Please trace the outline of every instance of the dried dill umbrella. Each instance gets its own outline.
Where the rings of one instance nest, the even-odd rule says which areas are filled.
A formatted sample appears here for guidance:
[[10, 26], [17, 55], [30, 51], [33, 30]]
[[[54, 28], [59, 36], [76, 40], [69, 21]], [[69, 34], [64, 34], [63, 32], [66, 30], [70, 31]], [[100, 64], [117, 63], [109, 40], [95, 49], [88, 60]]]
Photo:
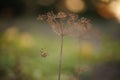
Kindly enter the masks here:
[[78, 37], [82, 35], [80, 34], [84, 34], [87, 30], [89, 30], [91, 26], [91, 22], [89, 19], [82, 17], [80, 20], [78, 16], [79, 15], [77, 15], [73, 13], [65, 14], [67, 13], [61, 12], [61, 11], [56, 14], [53, 13], [53, 11], [47, 13], [46, 14], [40, 15], [39, 15], [37, 19], [43, 21], [47, 21], [49, 25], [50, 25], [54, 32], [61, 36], [61, 44], [59, 60], [59, 65], [58, 76], [58, 80], [61, 80], [61, 76], [62, 60], [63, 44], [63, 40], [64, 36], [69, 35], [74, 35]]

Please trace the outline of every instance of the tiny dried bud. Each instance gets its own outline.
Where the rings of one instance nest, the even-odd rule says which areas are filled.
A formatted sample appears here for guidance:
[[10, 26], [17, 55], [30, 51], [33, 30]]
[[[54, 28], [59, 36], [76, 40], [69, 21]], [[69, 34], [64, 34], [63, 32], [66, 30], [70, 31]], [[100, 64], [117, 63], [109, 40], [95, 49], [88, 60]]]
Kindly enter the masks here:
[[65, 18], [67, 15], [63, 12], [59, 12], [57, 16], [57, 18]]
[[42, 21], [47, 19], [47, 16], [45, 15], [39, 15], [37, 18], [37, 20], [41, 20]]
[[47, 55], [47, 51], [42, 48], [40, 51], [41, 58], [42, 57], [44, 57], [44, 59]]
[[80, 20], [81, 24], [88, 24], [89, 23], [90, 25], [91, 21], [92, 20], [82, 17]]
[[85, 24], [86, 20], [86, 18], [82, 17], [80, 22], [82, 23], [80, 24]]
[[72, 20], [74, 20], [78, 19], [78, 15], [71, 13], [73, 14], [69, 14], [69, 16], [70, 16]]
[[53, 16], [52, 15], [51, 12], [48, 12], [47, 15], [49, 17]]
[[91, 20], [83, 17], [79, 20], [79, 24], [83, 27], [83, 31], [84, 29], [85, 31], [90, 29], [91, 27]]

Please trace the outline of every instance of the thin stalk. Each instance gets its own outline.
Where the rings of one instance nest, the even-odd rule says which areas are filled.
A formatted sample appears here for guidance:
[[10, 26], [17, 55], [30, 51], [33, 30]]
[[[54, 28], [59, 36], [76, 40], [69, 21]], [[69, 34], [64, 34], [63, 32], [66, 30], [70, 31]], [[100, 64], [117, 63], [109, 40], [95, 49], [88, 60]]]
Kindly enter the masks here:
[[61, 33], [62, 31], [61, 38], [61, 43], [60, 52], [59, 59], [59, 63], [58, 76], [58, 80], [61, 80], [61, 76], [62, 64], [62, 58], [63, 46], [63, 36], [64, 38], [63, 33], [63, 29], [61, 27]]

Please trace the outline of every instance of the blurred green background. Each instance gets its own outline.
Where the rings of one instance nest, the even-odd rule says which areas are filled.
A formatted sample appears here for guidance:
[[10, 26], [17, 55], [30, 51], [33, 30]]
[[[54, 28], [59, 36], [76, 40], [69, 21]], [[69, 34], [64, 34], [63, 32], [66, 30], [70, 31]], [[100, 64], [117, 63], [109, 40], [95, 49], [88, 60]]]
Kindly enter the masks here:
[[[92, 27], [91, 31], [83, 35], [79, 38], [72, 36], [65, 36], [64, 41], [63, 53], [62, 74], [62, 80], [120, 80], [120, 75], [119, 77], [120, 71], [119, 69], [120, 65], [120, 33], [120, 0], [0, 0], [0, 80], [57, 80], [58, 70], [58, 65], [60, 45], [60, 37], [52, 31], [51, 27], [47, 23], [43, 23], [39, 21], [37, 21], [37, 17], [39, 14], [43, 14], [52, 10], [56, 13], [60, 11], [63, 11], [67, 13], [74, 13], [78, 14], [80, 18], [85, 17], [91, 19], [92, 23]], [[40, 50], [43, 48], [47, 51], [47, 55], [45, 58], [41, 56]]]

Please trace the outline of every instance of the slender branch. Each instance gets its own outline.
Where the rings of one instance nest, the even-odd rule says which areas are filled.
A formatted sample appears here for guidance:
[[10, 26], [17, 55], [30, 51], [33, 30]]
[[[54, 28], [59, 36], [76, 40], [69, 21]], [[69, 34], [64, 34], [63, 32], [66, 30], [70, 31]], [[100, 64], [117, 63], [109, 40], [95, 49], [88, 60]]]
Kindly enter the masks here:
[[63, 45], [63, 36], [64, 38], [63, 34], [63, 30], [61, 26], [61, 33], [62, 31], [61, 38], [61, 45], [60, 50], [59, 61], [59, 65], [58, 76], [58, 80], [61, 80], [61, 75], [62, 63], [62, 57]]
[[[72, 35], [70, 34], [75, 34], [75, 37], [77, 34], [77, 37], [82, 36], [80, 35], [84, 33], [82, 32], [86, 32], [86, 29], [89, 27], [90, 21], [89, 19], [82, 17], [84, 18], [78, 19], [78, 16], [76, 14], [70, 13], [72, 14], [67, 14], [63, 12], [59, 12], [57, 15], [55, 14], [51, 11], [44, 15], [39, 15], [38, 20], [42, 20], [42, 21], [44, 20], [48, 22], [51, 26], [53, 30], [54, 31], [58, 34], [59, 34], [61, 38], [61, 42], [60, 53], [59, 58], [58, 73], [58, 80], [61, 80], [61, 76], [62, 64], [62, 60], [63, 46], [63, 40], [64, 36], [69, 34]], [[84, 31], [83, 28], [86, 28]], [[70, 26], [72, 27], [69, 27]]]

